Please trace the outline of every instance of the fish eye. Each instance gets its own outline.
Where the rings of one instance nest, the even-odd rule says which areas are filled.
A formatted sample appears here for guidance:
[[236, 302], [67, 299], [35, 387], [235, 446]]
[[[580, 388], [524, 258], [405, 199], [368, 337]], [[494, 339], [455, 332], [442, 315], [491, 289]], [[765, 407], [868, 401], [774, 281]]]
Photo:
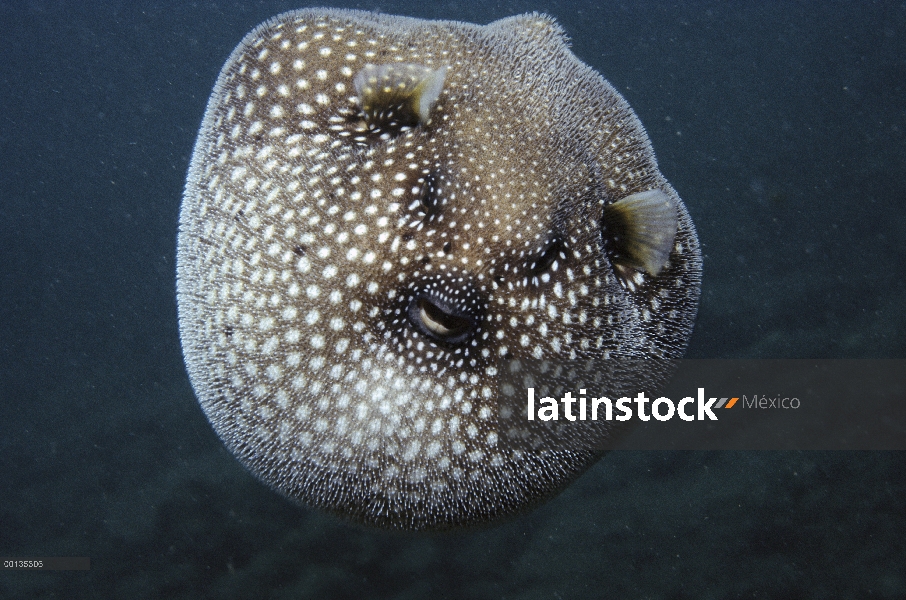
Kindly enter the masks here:
[[421, 180], [421, 188], [418, 197], [418, 203], [416, 210], [422, 218], [422, 222], [425, 223], [432, 221], [439, 215], [441, 202], [439, 195], [439, 176], [433, 172], [424, 176]]

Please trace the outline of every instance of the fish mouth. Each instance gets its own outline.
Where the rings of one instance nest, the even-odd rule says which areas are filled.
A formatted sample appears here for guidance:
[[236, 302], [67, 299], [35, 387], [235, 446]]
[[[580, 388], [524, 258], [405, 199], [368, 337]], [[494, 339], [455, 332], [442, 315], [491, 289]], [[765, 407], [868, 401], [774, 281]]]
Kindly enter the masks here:
[[457, 309], [441, 299], [421, 292], [413, 298], [408, 309], [409, 320], [418, 331], [433, 340], [452, 345], [460, 345], [468, 341], [477, 328], [478, 319]]

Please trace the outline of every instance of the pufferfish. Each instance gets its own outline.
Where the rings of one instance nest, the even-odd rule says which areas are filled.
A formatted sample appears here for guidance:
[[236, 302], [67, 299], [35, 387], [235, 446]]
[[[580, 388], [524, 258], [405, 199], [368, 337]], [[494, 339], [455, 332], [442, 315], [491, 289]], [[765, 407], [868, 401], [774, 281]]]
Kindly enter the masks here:
[[581, 363], [579, 371], [616, 390], [657, 379], [658, 374], [606, 368], [607, 360], [680, 358], [692, 329], [699, 296], [702, 256], [687, 208], [658, 169], [646, 132], [628, 104], [600, 75], [572, 55], [564, 33], [552, 18], [537, 14], [510, 17], [485, 26], [317, 8], [290, 12], [267, 21], [248, 34], [224, 65], [209, 102], [193, 154], [180, 215], [177, 264], [177, 295], [181, 338], [188, 373], [204, 412], [225, 444], [251, 472], [288, 498], [364, 524], [408, 530], [447, 529], [483, 523], [525, 511], [563, 488], [602, 456], [601, 443], [613, 434], [610, 423], [528, 422], [523, 402], [529, 384], [545, 386]]

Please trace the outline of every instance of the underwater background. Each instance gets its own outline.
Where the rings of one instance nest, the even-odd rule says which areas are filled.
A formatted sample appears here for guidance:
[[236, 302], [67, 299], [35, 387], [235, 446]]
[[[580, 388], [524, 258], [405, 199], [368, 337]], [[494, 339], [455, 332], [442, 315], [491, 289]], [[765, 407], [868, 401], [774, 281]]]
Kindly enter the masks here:
[[[211, 88], [226, 57], [248, 31], [272, 15], [304, 5], [282, 2], [0, 2], [0, 556], [90, 556], [91, 571], [0, 573], [0, 598], [132, 597], [209, 598], [769, 598], [906, 597], [906, 455], [892, 452], [612, 452], [561, 494], [534, 512], [493, 527], [445, 535], [399, 534], [357, 527], [290, 503], [250, 476], [219, 442], [198, 406], [184, 370], [177, 330], [174, 261], [178, 211], [190, 155]], [[483, 23], [521, 12], [547, 11], [565, 27], [577, 56], [601, 72], [627, 99], [649, 132], [662, 171], [683, 198], [697, 226], [705, 258], [701, 306], [687, 356], [697, 358], [906, 358], [906, 4], [899, 2], [747, 2], [365, 2], [332, 6]]]

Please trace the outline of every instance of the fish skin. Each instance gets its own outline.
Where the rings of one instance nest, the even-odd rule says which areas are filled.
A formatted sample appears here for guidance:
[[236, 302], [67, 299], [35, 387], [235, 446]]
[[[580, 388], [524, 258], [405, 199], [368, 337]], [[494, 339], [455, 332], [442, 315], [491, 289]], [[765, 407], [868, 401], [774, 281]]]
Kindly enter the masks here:
[[[681, 357], [691, 332], [699, 299], [701, 257], [695, 229], [683, 202], [659, 171], [645, 130], [626, 102], [602, 77], [571, 54], [562, 29], [547, 15], [520, 15], [482, 26], [452, 21], [426, 21], [354, 11], [307, 9], [279, 15], [253, 30], [229, 57], [214, 88], [195, 147], [181, 210], [177, 260], [177, 302], [186, 367], [202, 408], [226, 446], [259, 478], [295, 501], [366, 524], [403, 530], [448, 529], [489, 522], [529, 509], [566, 486], [600, 457], [599, 441], [614, 434], [607, 422], [563, 434], [513, 414], [524, 391], [507, 389], [503, 370], [517, 364]], [[677, 230], [668, 261], [656, 275], [621, 265], [600, 225], [604, 206], [652, 188], [665, 192], [677, 210]], [[424, 118], [406, 119], [404, 105], [383, 116], [364, 117], [354, 80], [367, 65], [415, 64], [444, 72], [442, 89]], [[612, 384], [625, 387], [638, 383], [631, 376]]]

